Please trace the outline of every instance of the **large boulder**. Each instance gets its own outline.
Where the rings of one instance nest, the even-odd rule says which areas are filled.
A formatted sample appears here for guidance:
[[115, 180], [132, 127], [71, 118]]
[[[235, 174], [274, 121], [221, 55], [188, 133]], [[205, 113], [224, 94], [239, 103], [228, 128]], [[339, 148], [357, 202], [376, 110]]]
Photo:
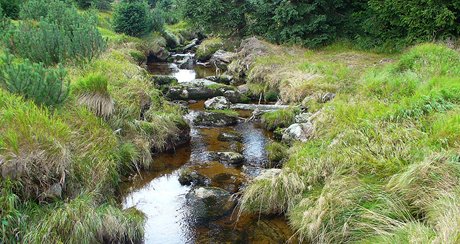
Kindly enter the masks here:
[[228, 90], [224, 92], [223, 96], [229, 100], [229, 101], [233, 103], [237, 103], [242, 101], [242, 96], [238, 91], [232, 90]]
[[282, 137], [282, 141], [287, 143], [291, 143], [295, 141], [298, 141], [305, 142], [309, 140], [313, 134], [314, 130], [314, 126], [311, 122], [308, 122], [304, 123], [297, 123], [293, 124], [283, 131]]
[[227, 52], [223, 50], [217, 50], [212, 56], [209, 61], [212, 66], [224, 71], [227, 70], [227, 66], [236, 58], [236, 54], [237, 53]]
[[149, 61], [155, 61], [166, 62], [170, 56], [170, 55], [169, 51], [165, 48], [163, 47], [161, 47], [155, 50], [151, 50], [149, 53], [148, 57]]
[[204, 79], [198, 79], [188, 82], [182, 82], [177, 85], [169, 87], [168, 91], [166, 93], [166, 97], [172, 100], [199, 100], [206, 99], [218, 96], [222, 96], [226, 91], [235, 89], [233, 87], [224, 85]]
[[216, 110], [220, 110], [229, 109], [231, 104], [229, 100], [225, 97], [223, 96], [219, 96], [207, 100], [204, 104], [205, 109]]
[[230, 193], [224, 189], [213, 187], [199, 187], [191, 190], [186, 196], [187, 203], [190, 209], [190, 212], [196, 222], [200, 223], [200, 222], [219, 218], [231, 212], [231, 210], [235, 207], [236, 203], [232, 198]]
[[210, 155], [213, 160], [216, 160], [222, 163], [234, 165], [240, 165], [244, 163], [244, 157], [242, 154], [234, 152], [214, 152], [210, 154]]
[[238, 117], [233, 115], [222, 112], [221, 112], [198, 111], [193, 113], [190, 117], [191, 117], [191, 121], [194, 125], [199, 126], [214, 126], [218, 127], [234, 125], [238, 123]]

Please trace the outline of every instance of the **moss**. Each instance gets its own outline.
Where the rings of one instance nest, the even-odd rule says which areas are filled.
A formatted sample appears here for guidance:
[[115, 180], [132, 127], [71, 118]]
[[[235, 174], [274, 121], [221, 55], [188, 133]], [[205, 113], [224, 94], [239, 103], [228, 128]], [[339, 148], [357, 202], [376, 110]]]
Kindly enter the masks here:
[[209, 60], [214, 53], [223, 47], [223, 42], [221, 38], [217, 37], [212, 37], [214, 38], [209, 38], [203, 41], [198, 47], [198, 48], [196, 52], [196, 58], [200, 61], [205, 61]]
[[234, 117], [238, 117], [239, 115], [237, 111], [229, 109], [224, 109], [222, 110], [209, 110], [209, 112], [218, 113], [224, 114], [228, 116]]

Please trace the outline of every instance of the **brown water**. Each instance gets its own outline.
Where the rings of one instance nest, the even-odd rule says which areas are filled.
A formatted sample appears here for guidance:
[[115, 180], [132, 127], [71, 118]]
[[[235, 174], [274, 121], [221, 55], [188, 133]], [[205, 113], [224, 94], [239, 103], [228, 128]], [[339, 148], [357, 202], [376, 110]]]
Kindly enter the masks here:
[[[228, 173], [245, 183], [252, 176], [256, 176], [268, 159], [264, 148], [271, 135], [256, 123], [240, 123], [234, 126], [216, 128], [212, 127], [192, 127], [191, 134], [192, 139], [189, 145], [178, 149], [173, 153], [162, 153], [154, 157], [154, 167], [153, 171], [143, 172], [122, 186], [122, 203], [124, 208], [135, 207], [144, 213], [147, 218], [145, 228], [145, 243], [285, 243], [293, 235], [283, 216], [273, 216], [241, 215], [238, 220], [236, 212], [217, 220], [197, 224], [190, 215], [191, 206], [187, 205], [185, 196], [190, 190], [192, 186], [182, 186], [178, 181], [180, 169], [184, 167], [198, 167], [200, 172], [211, 178], [222, 173]], [[245, 155], [246, 162], [243, 167], [226, 166], [220, 163], [209, 160], [209, 153], [215, 151], [234, 151]], [[149, 65], [151, 73], [172, 74], [183, 82], [197, 78], [207, 76], [210, 74], [199, 74], [194, 70], [164, 71], [165, 65], [171, 68], [171, 64]], [[243, 135], [243, 140], [239, 142], [222, 142], [217, 139], [218, 135], [225, 131], [237, 131]], [[190, 111], [203, 110], [203, 101], [190, 105]], [[211, 186], [221, 187], [225, 189], [229, 189], [229, 182], [213, 182]], [[248, 116], [248, 112], [241, 112], [240, 116]]]

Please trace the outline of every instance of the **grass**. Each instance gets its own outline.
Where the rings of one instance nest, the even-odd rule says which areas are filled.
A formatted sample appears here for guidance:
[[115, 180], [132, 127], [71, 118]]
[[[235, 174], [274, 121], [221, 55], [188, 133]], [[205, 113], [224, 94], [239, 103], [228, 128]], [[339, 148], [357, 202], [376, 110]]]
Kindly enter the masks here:
[[101, 117], [107, 118], [111, 116], [115, 109], [113, 101], [107, 87], [109, 82], [107, 77], [101, 74], [91, 73], [81, 78], [74, 83], [73, 82], [72, 90], [78, 98], [78, 103], [87, 107], [97, 115]]
[[[359, 242], [364, 243], [458, 243], [458, 190], [460, 186], [458, 163], [459, 138], [458, 134], [459, 84], [460, 53], [441, 44], [419, 44], [401, 54], [393, 62], [378, 62], [382, 54], [369, 54], [359, 51], [344, 50], [340, 47], [315, 51], [306, 51], [303, 56], [296, 52], [289, 53], [285, 49], [280, 57], [261, 57], [250, 68], [250, 82], [264, 86], [277, 87], [283, 100], [298, 103], [314, 100], [313, 94], [320, 94], [326, 91], [336, 93], [335, 99], [327, 103], [314, 102], [313, 110], [319, 112], [311, 118], [316, 128], [313, 138], [305, 143], [294, 144], [289, 151], [289, 158], [284, 164], [281, 174], [273, 179], [253, 181], [244, 191], [241, 201], [243, 211], [259, 212], [264, 214], [285, 213], [299, 238], [308, 242], [329, 243]], [[291, 92], [285, 84], [290, 84], [303, 75], [296, 90]], [[313, 83], [309, 78], [312, 74], [316, 76]], [[271, 68], [281, 72], [270, 73]]]
[[212, 55], [217, 51], [223, 47], [223, 42], [221, 38], [217, 37], [214, 37], [203, 40], [202, 42], [198, 47], [196, 51], [196, 58], [200, 61], [206, 61], [211, 58]]
[[291, 107], [293, 108], [286, 109], [282, 109], [270, 112], [264, 113], [261, 118], [262, 123], [264, 127], [265, 128], [272, 131], [278, 128], [284, 128], [289, 126], [295, 122], [295, 116], [300, 112], [298, 108], [296, 107]]
[[238, 117], [239, 115], [237, 111], [229, 109], [223, 109], [221, 110], [207, 110], [210, 112], [214, 113], [218, 113], [226, 115], [232, 117]]
[[288, 147], [282, 144], [283, 143], [275, 142], [274, 141], [267, 144], [265, 148], [268, 155], [268, 159], [269, 159], [271, 165], [273, 165], [282, 164], [284, 160], [285, 160], [289, 157], [288, 152]]

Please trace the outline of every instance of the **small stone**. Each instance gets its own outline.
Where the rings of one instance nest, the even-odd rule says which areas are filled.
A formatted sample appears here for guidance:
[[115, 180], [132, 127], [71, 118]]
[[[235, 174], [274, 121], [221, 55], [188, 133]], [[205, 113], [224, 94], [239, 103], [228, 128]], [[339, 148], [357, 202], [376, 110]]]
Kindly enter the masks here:
[[302, 113], [295, 116], [295, 123], [305, 123], [309, 122], [310, 118], [312, 115], [312, 113]]
[[290, 143], [294, 141], [298, 141], [305, 142], [309, 140], [313, 134], [314, 130], [314, 125], [310, 122], [306, 122], [308, 123], [299, 123], [293, 124], [283, 131], [282, 137], [282, 141], [288, 143]]
[[228, 99], [223, 96], [219, 96], [207, 100], [204, 104], [205, 109], [218, 110], [230, 109], [231, 104], [228, 100]]
[[230, 164], [235, 165], [240, 165], [244, 163], [244, 157], [242, 154], [234, 152], [214, 152], [210, 154], [210, 155], [213, 160], [216, 160], [222, 163]]

